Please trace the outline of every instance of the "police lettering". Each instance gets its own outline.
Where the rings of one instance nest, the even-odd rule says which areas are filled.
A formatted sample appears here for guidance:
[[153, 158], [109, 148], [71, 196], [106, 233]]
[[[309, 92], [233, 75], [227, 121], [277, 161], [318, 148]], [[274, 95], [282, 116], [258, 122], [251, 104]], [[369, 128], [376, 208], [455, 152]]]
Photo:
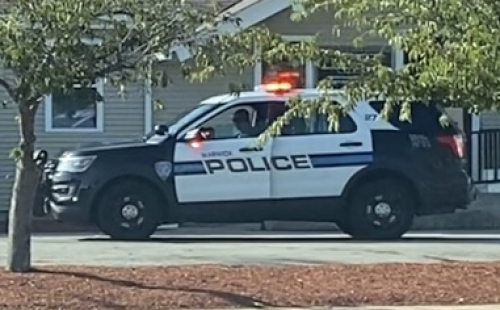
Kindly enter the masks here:
[[292, 155], [290, 156], [274, 156], [269, 158], [265, 157], [258, 158], [242, 157], [223, 159], [209, 159], [203, 161], [210, 175], [214, 173], [227, 170], [233, 173], [258, 172], [274, 170], [279, 171], [284, 171], [300, 169], [310, 169], [311, 167], [307, 155]]

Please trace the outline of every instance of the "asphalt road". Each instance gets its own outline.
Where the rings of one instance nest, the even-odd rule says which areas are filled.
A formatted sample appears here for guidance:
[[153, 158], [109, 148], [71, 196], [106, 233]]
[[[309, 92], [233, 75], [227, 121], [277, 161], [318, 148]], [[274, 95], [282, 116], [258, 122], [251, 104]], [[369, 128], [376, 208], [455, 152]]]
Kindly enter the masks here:
[[[236, 264], [314, 264], [330, 262], [349, 263], [412, 262], [473, 261], [500, 261], [500, 233], [482, 234], [456, 233], [408, 234], [403, 240], [394, 242], [364, 242], [354, 241], [341, 234], [285, 233], [287, 234], [250, 232], [241, 234], [221, 233], [212, 236], [207, 232], [178, 230], [161, 232], [149, 241], [139, 242], [125, 242], [111, 241], [104, 236], [83, 234], [63, 235], [37, 235], [32, 238], [33, 258], [34, 264], [74, 264], [119, 266], [142, 265], [169, 265], [211, 263]], [[0, 236], [0, 260], [4, 261], [7, 248], [6, 236]]]

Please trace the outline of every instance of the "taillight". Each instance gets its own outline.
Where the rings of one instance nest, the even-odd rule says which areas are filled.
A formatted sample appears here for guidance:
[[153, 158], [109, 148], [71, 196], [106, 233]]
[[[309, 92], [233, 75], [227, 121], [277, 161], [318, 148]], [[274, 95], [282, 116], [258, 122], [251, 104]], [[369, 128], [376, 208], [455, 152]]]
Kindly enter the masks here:
[[462, 136], [463, 135], [457, 134], [459, 135], [445, 135], [439, 136], [437, 137], [437, 141], [443, 144], [449, 148], [453, 153], [455, 156], [461, 159], [464, 157], [464, 140]]

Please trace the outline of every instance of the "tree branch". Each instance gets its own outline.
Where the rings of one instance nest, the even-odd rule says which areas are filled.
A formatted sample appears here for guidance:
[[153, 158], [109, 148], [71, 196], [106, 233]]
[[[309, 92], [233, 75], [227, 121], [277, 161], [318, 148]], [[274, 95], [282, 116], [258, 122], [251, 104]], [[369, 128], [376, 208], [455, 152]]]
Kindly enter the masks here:
[[12, 86], [4, 79], [0, 78], [0, 86], [2, 86], [7, 92], [13, 101], [14, 100], [16, 99], [15, 94], [15, 92]]

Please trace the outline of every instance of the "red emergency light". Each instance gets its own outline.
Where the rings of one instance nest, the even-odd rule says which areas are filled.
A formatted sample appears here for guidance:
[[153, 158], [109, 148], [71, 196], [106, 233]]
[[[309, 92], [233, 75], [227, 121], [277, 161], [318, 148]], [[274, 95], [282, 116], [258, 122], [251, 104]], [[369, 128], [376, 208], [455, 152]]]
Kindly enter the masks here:
[[297, 87], [298, 81], [301, 75], [297, 72], [280, 72], [265, 76], [262, 87], [264, 91], [271, 93], [278, 94], [278, 95], [290, 92]]

